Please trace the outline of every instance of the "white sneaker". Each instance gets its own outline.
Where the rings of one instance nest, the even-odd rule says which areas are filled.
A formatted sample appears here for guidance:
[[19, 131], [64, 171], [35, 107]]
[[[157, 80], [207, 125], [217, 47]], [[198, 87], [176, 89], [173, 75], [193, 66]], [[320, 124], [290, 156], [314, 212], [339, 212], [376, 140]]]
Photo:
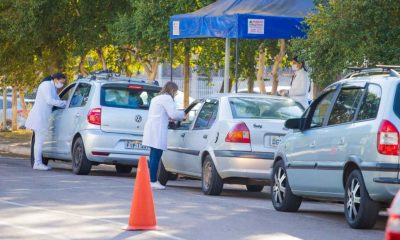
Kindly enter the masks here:
[[50, 170], [52, 168], [49, 166], [47, 166], [41, 163], [36, 164], [36, 162], [33, 167], [33, 169], [37, 170], [46, 171]]
[[160, 190], [164, 190], [165, 188], [165, 186], [164, 186], [157, 181], [158, 182], [151, 182], [151, 185], [152, 189]]

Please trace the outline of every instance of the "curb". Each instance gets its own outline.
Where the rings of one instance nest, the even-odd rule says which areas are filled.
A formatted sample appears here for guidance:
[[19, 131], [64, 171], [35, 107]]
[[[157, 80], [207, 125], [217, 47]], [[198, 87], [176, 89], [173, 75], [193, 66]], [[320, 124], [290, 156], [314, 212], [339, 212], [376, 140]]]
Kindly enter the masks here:
[[0, 151], [9, 153], [16, 154], [24, 156], [30, 156], [30, 151], [31, 151], [30, 147], [28, 147], [20, 145], [20, 143], [16, 143], [14, 144], [0, 144]]

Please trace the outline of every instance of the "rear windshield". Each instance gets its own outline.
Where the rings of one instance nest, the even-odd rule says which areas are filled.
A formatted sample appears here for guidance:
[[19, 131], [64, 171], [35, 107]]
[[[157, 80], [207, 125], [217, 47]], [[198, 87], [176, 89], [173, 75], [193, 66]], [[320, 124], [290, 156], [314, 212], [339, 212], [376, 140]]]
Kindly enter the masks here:
[[279, 119], [284, 120], [292, 118], [299, 118], [303, 112], [303, 108], [298, 104], [292, 100], [288, 99], [257, 98], [247, 97], [237, 97], [231, 98], [229, 100], [233, 116], [233, 118], [249, 118], [272, 119]]
[[137, 109], [149, 109], [150, 101], [154, 97], [158, 94], [159, 90], [154, 88], [148, 89], [144, 87], [140, 86], [132, 85], [121, 85], [119, 86], [113, 85], [106, 86], [108, 85], [102, 87], [101, 94], [101, 104], [102, 106], [122, 108]]
[[394, 111], [398, 118], [399, 117], [400, 119], [400, 84], [398, 84], [395, 97], [394, 104]]

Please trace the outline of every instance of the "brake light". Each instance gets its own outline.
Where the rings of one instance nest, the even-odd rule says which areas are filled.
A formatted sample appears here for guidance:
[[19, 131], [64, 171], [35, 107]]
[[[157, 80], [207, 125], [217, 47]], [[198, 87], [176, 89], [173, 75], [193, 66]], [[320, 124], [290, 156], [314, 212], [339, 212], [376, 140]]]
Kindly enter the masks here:
[[385, 155], [399, 155], [399, 133], [397, 129], [391, 122], [387, 120], [383, 120], [379, 129], [378, 134], [378, 152]]
[[101, 125], [101, 108], [95, 108], [90, 110], [87, 116], [88, 122], [95, 125]]
[[232, 130], [228, 133], [225, 139], [225, 142], [242, 143], [251, 143], [250, 136], [250, 132], [247, 126], [244, 122], [241, 122], [234, 126]]
[[129, 89], [142, 90], [143, 88], [143, 86], [131, 85], [129, 85], [128, 88]]

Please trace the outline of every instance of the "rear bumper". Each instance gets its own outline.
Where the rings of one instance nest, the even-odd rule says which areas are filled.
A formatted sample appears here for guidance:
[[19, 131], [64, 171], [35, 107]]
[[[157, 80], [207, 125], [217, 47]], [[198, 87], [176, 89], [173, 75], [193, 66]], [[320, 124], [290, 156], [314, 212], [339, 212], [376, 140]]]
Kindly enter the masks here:
[[215, 164], [218, 171], [222, 179], [233, 178], [253, 179], [258, 180], [271, 180], [272, 167], [273, 163], [274, 153], [268, 152], [259, 152], [237, 151], [228, 150], [226, 151], [214, 151], [215, 157]]
[[393, 169], [393, 172], [385, 171], [363, 171], [363, 174], [365, 185], [370, 196], [372, 200], [383, 202], [387, 202], [387, 203], [391, 202], [396, 194], [400, 189], [400, 179], [398, 179], [397, 173], [396, 169]]
[[378, 177], [379, 178], [374, 178], [373, 181], [377, 183], [392, 184], [400, 184], [400, 179], [396, 178], [392, 178]]
[[[142, 141], [142, 136], [135, 135], [129, 134], [107, 133], [100, 130], [87, 130], [81, 133], [85, 147], [87, 158], [91, 161], [102, 163], [115, 164], [134, 165], [134, 166], [138, 164], [138, 160], [140, 156], [149, 156], [149, 150], [141, 150], [125, 149], [125, 141], [130, 140], [135, 140]], [[107, 157], [93, 154], [93, 152], [108, 153]]]

